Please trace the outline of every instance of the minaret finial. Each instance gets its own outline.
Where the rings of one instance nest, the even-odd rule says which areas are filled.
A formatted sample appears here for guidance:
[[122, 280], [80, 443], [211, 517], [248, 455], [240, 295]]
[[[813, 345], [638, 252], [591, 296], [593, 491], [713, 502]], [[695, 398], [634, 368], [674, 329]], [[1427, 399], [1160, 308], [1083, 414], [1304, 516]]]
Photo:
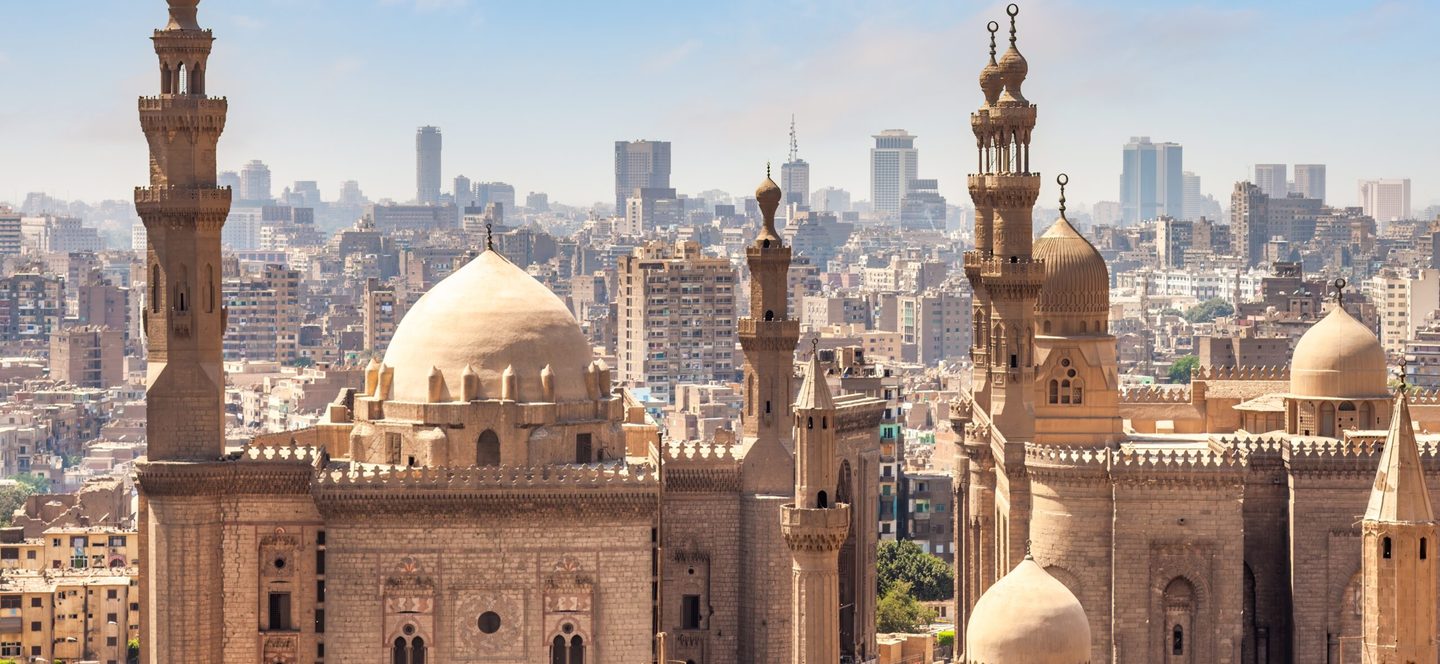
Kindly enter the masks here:
[[1028, 559], [1033, 560], [1032, 551], [1032, 542], [1028, 537], [1025, 541], [1025, 558]]
[[1062, 218], [1065, 216], [1066, 205], [1065, 188], [1068, 183], [1068, 174], [1062, 173], [1058, 175], [1056, 180], [1060, 188], [1059, 205], [1059, 211]]
[[1007, 6], [1006, 12], [1010, 18], [1010, 42], [1012, 47], [1015, 46], [1017, 39], [1016, 35], [1017, 31], [1016, 26], [1016, 18], [1019, 12], [1019, 8], [1017, 4], [1012, 3]]
[[493, 222], [488, 222], [485, 224], [486, 232], [486, 246], [487, 250], [494, 251], [493, 238]]
[[996, 62], [996, 35], [1001, 26], [997, 22], [992, 20], [987, 25], [987, 29], [990, 34], [990, 61], [992, 64]]
[[1343, 277], [1335, 279], [1332, 283], [1335, 290], [1335, 301], [1337, 305], [1343, 307], [1344, 291], [1347, 285], [1347, 282]]
[[1399, 362], [1399, 383], [1398, 385], [1400, 394], [1403, 395], [1408, 391], [1408, 385], [1406, 381], [1407, 377], [1408, 363], [1408, 358], [1402, 355]]
[[819, 337], [817, 336], [811, 338], [812, 354], [812, 358], [818, 356], [818, 349]]
[[767, 159], [766, 170], [766, 176], [768, 180], [772, 177], [771, 172], [771, 164]]

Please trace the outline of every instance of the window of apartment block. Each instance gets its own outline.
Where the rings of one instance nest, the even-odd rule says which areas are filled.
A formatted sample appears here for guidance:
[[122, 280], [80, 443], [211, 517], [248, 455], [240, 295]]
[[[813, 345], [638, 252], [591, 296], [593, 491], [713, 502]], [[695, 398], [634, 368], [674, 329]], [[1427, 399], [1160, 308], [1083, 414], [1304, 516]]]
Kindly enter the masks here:
[[22, 605], [22, 599], [20, 595], [4, 595], [0, 597], [0, 609], [20, 609]]

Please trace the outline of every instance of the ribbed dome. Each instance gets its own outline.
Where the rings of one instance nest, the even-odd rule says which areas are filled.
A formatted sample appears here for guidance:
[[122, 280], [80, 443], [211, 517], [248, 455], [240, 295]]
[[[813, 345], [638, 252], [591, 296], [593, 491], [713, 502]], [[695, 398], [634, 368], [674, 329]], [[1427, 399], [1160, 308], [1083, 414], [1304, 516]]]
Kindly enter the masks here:
[[398, 324], [383, 361], [394, 370], [392, 400], [426, 403], [432, 366], [442, 373], [450, 400], [459, 400], [466, 368], [472, 368], [480, 378], [480, 398], [500, 399], [503, 373], [513, 366], [518, 389], [517, 401], [546, 402], [540, 376], [547, 366], [552, 370], [556, 401], [572, 401], [588, 399], [585, 373], [593, 360], [590, 345], [564, 303], [550, 290], [494, 250], [484, 252], [425, 293]]
[[1036, 305], [1037, 315], [1082, 315], [1088, 317], [1109, 317], [1109, 277], [1107, 263], [1094, 246], [1073, 227], [1062, 215], [1034, 244], [1033, 256], [1044, 261], [1046, 277]]
[[1378, 339], [1370, 329], [1337, 305], [1331, 312], [1307, 331], [1298, 342], [1292, 359], [1290, 389], [1295, 396], [1349, 399], [1388, 399], [1386, 357]]
[[965, 660], [971, 664], [1085, 664], [1090, 661], [1091, 635], [1087, 617], [1080, 603], [1068, 589], [1028, 556], [1017, 567], [987, 590], [975, 605], [967, 628]]

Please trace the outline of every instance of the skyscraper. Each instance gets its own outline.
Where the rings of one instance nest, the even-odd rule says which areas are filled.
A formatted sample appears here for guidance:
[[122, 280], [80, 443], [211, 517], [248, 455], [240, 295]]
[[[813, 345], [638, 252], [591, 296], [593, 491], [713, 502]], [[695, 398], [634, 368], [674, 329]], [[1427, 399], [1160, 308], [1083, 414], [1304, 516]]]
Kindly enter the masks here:
[[463, 175], [457, 175], [453, 181], [453, 196], [456, 207], [462, 211], [467, 206], [473, 205], [475, 198], [475, 191], [470, 179]]
[[615, 210], [617, 215], [623, 215], [626, 207], [626, 200], [632, 196], [637, 188], [669, 188], [671, 171], [671, 143], [667, 141], [636, 140], [632, 141], [615, 141]]
[[1385, 179], [1363, 180], [1359, 181], [1359, 195], [1364, 213], [1379, 222], [1410, 218], [1411, 212], [1410, 189], [1410, 179]]
[[1148, 136], [1133, 137], [1124, 147], [1120, 188], [1123, 222], [1128, 225], [1165, 215], [1178, 218], [1184, 216], [1183, 151], [1182, 146], [1174, 142], [1152, 143]]
[[1294, 164], [1294, 191], [1300, 193], [1304, 198], [1320, 200], [1323, 204], [1325, 199], [1326, 187], [1326, 166], [1322, 164]]
[[1204, 197], [1201, 191], [1201, 177], [1194, 173], [1189, 171], [1184, 171], [1182, 175], [1183, 204], [1181, 218], [1185, 220], [1192, 220], [1200, 216], [1204, 201]]
[[417, 192], [416, 199], [419, 204], [438, 204], [440, 199], [441, 179], [441, 158], [442, 140], [440, 128], [432, 126], [424, 126], [417, 129], [416, 140], [417, 170]]
[[876, 145], [871, 151], [871, 194], [873, 211], [879, 215], [897, 217], [901, 210], [901, 204], [907, 192], [910, 181], [918, 176], [918, 151], [914, 146], [915, 136], [901, 129], [890, 129], [873, 136]]
[[1231, 229], [1234, 253], [1243, 259], [1247, 266], [1254, 266], [1260, 262], [1266, 242], [1270, 240], [1268, 205], [1269, 199], [1257, 185], [1249, 182], [1237, 182], [1231, 196]]
[[798, 158], [798, 148], [794, 117], [793, 114], [790, 130], [790, 144], [789, 159], [781, 166], [781, 173], [782, 179], [780, 184], [785, 195], [785, 204], [796, 203], [802, 206], [809, 206], [809, 165], [805, 160]]
[[262, 162], [258, 160], [252, 160], [243, 167], [240, 174], [239, 199], [246, 202], [257, 203], [271, 201], [271, 176], [268, 167]]
[[1254, 184], [1260, 188], [1261, 192], [1272, 198], [1285, 198], [1288, 194], [1288, 187], [1287, 168], [1286, 164], [1255, 164], [1254, 169]]

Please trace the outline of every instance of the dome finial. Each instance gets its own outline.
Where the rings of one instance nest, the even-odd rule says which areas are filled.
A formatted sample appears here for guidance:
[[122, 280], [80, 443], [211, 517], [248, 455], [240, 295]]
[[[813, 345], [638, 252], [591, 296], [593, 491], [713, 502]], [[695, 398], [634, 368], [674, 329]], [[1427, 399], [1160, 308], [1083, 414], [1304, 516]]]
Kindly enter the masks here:
[[488, 222], [485, 224], [486, 234], [486, 246], [487, 250], [494, 251], [493, 238], [493, 222]]
[[1010, 19], [1010, 43], [1013, 48], [1016, 44], [1017, 38], [1016, 18], [1019, 12], [1019, 8], [1017, 4], [1012, 3], [1007, 6], [1006, 12]]
[[1347, 285], [1347, 281], [1342, 277], [1334, 280], [1332, 284], [1335, 290], [1335, 301], [1337, 305], [1343, 307], [1344, 290]]
[[812, 337], [811, 341], [812, 351], [812, 357], [818, 356], [818, 350], [819, 336], [816, 337]]
[[1404, 396], [1408, 390], [1408, 386], [1406, 382], [1408, 365], [1408, 360], [1403, 354], [1398, 363], [1399, 373], [1398, 390], [1400, 395]]
[[1056, 180], [1060, 187], [1059, 206], [1059, 212], [1062, 219], [1065, 215], [1066, 205], [1065, 188], [1068, 183], [1068, 174], [1062, 173], [1058, 175]]
[[1032, 542], [1028, 537], [1025, 541], [1025, 560], [1033, 560], [1032, 549]]

